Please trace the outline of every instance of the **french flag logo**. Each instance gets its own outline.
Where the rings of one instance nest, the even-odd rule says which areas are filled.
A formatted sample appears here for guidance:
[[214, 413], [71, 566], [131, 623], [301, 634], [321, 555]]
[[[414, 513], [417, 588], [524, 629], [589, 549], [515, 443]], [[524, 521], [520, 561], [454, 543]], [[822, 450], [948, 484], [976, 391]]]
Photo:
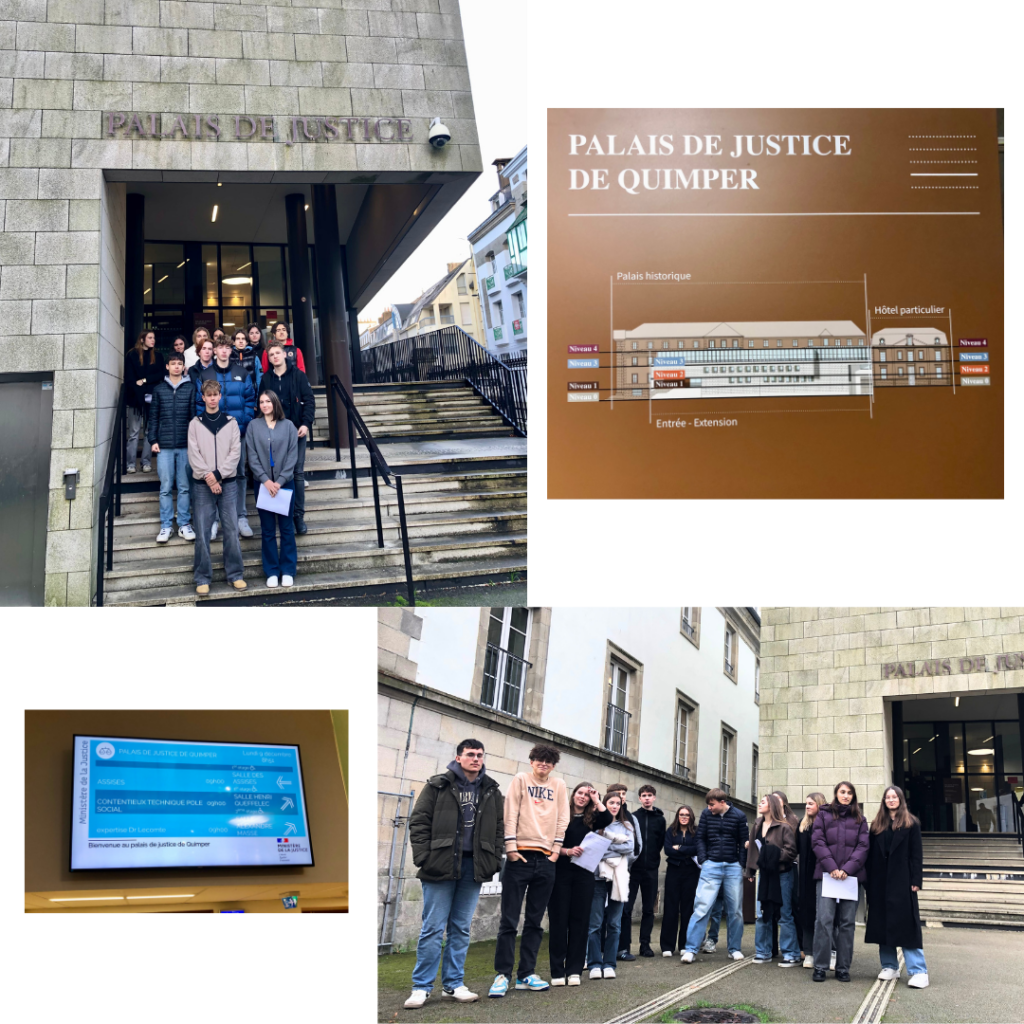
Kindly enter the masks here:
[[287, 843], [290, 841], [286, 838], [278, 838], [277, 841], [279, 843]]

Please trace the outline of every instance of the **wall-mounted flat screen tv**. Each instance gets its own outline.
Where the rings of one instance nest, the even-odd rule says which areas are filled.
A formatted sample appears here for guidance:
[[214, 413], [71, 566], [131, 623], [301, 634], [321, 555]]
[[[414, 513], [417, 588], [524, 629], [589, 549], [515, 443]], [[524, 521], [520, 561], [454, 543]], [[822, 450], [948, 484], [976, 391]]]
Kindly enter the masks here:
[[70, 870], [301, 866], [314, 864], [298, 745], [121, 738], [110, 736], [75, 735], [71, 854]]

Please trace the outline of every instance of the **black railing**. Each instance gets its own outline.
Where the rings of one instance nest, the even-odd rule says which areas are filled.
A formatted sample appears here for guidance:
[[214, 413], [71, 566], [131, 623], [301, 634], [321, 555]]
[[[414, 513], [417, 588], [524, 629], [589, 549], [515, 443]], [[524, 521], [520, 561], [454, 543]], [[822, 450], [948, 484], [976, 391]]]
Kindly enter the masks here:
[[448, 326], [435, 331], [366, 348], [362, 351], [363, 383], [368, 384], [466, 380], [518, 435], [525, 437], [527, 433], [527, 389], [525, 368], [515, 369], [500, 360], [457, 326]]
[[694, 625], [684, 618], [681, 623], [681, 631], [691, 640], [695, 638], [696, 632]]
[[113, 538], [114, 520], [121, 512], [121, 486], [126, 446], [126, 412], [125, 389], [123, 383], [119, 389], [111, 445], [104, 474], [102, 490], [98, 502], [97, 525], [98, 529], [96, 589], [96, 607], [102, 607], [104, 603], [104, 573], [113, 569]]
[[1021, 848], [1022, 854], [1024, 854], [1024, 795], [1018, 800], [1011, 790], [1010, 799], [1014, 824], [1014, 831], [1018, 844]]
[[626, 756], [630, 715], [627, 711], [609, 702], [607, 708], [605, 748], [611, 752], [622, 756]]
[[481, 695], [481, 704], [501, 712], [518, 717], [522, 716], [522, 698], [525, 691], [526, 675], [531, 663], [489, 642], [486, 647], [485, 662]]
[[674, 766], [674, 774], [681, 776], [684, 780], [688, 780], [690, 776], [690, 770], [689, 766], [677, 763]]
[[[374, 501], [378, 548], [385, 548], [378, 479], [378, 472], [386, 486], [395, 487], [399, 512], [399, 523], [409, 604], [415, 606], [415, 595], [402, 479], [400, 475], [392, 472], [357, 408], [351, 396], [336, 375], [331, 375], [329, 383], [329, 395], [332, 403], [335, 423], [339, 422], [336, 400], [340, 398], [345, 409], [348, 427], [350, 463], [353, 497], [359, 497], [356, 461], [356, 434], [369, 455]], [[340, 444], [335, 436], [336, 462], [341, 463]]]

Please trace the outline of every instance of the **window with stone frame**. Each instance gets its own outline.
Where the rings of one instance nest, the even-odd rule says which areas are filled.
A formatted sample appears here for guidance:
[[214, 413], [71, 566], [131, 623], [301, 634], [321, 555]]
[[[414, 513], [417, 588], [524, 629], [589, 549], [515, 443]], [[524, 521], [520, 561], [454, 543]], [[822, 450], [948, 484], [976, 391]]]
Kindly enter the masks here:
[[731, 795], [735, 792], [736, 780], [736, 733], [734, 729], [722, 722], [720, 750], [720, 774], [719, 786], [727, 793]]
[[683, 607], [681, 610], [680, 631], [693, 645], [699, 649], [700, 643], [700, 629], [701, 609], [698, 607]]
[[599, 746], [615, 754], [634, 760], [638, 757], [640, 714], [643, 680], [643, 664], [611, 641], [607, 641], [604, 686], [605, 705]]
[[751, 802], [756, 805], [758, 801], [758, 779], [759, 757], [759, 752], [757, 744], [752, 745], [752, 773]]
[[738, 636], [736, 627], [727, 619], [725, 623], [724, 642], [724, 653], [723, 670], [726, 676], [734, 682], [738, 682]]
[[527, 608], [490, 608], [480, 701], [483, 705], [516, 717], [521, 717], [526, 680], [529, 663], [526, 659], [530, 638], [531, 610]]
[[754, 689], [754, 698], [755, 704], [760, 704], [760, 660], [755, 657]]
[[676, 697], [676, 713], [674, 746], [675, 747], [673, 773], [691, 781], [696, 779], [699, 705], [677, 690]]

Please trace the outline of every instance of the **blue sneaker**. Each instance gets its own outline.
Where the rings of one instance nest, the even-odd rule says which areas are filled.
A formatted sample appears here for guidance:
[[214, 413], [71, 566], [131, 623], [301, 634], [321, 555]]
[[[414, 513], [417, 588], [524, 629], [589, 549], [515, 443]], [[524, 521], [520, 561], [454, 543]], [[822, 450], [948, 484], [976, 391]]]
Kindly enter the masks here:
[[515, 987], [518, 990], [543, 991], [549, 989], [549, 984], [534, 973], [522, 979], [517, 979]]
[[499, 998], [504, 996], [508, 989], [509, 980], [507, 976], [499, 974], [496, 977], [487, 995], [492, 998]]

